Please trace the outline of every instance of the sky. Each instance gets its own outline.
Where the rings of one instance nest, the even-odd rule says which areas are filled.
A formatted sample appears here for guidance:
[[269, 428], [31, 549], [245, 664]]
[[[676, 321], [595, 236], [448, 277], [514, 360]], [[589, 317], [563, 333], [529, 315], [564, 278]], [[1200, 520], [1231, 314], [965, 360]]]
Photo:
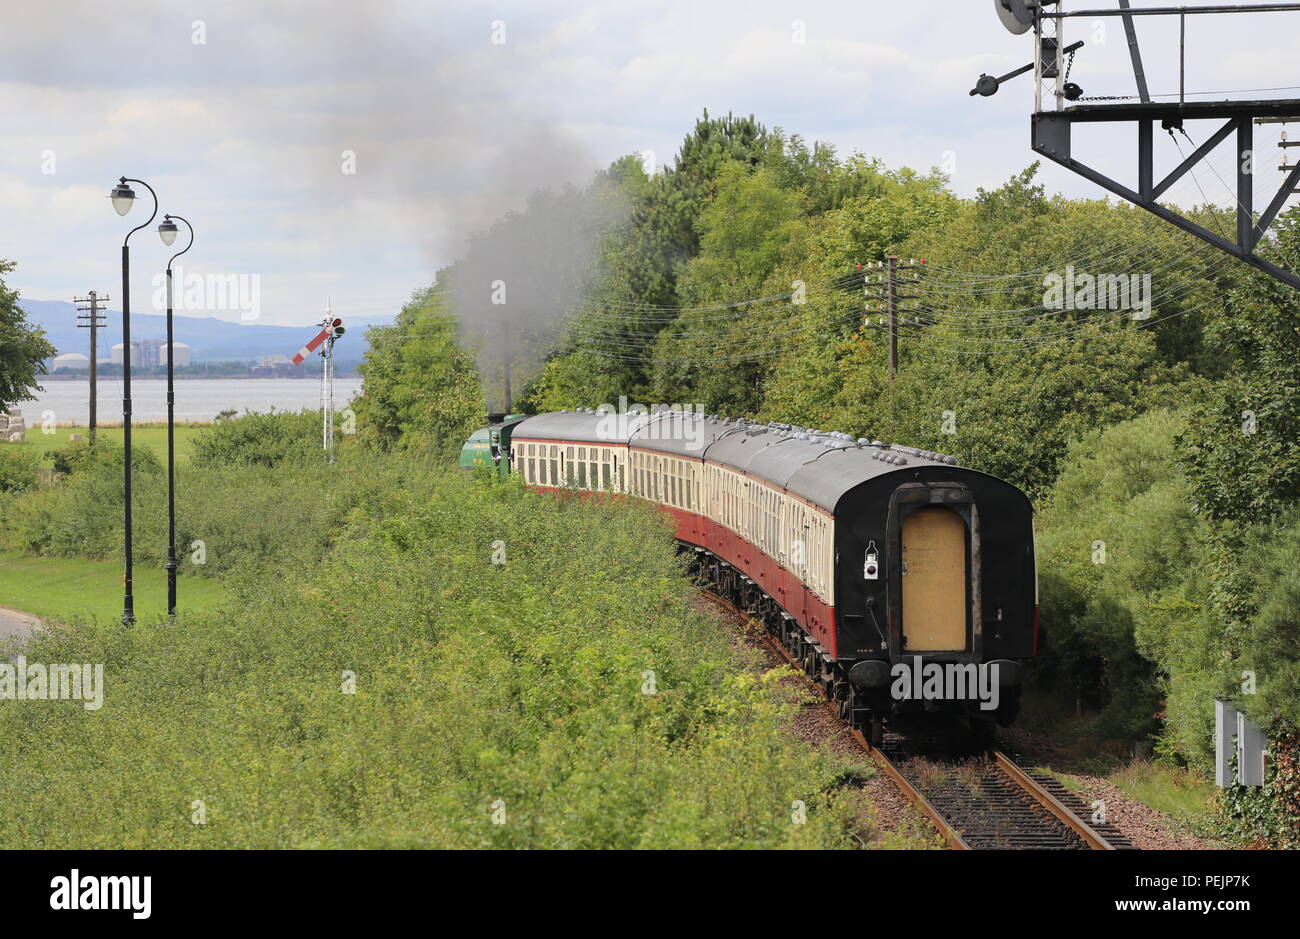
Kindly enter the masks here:
[[[146, 180], [159, 193], [160, 211], [180, 214], [196, 226], [195, 246], [177, 263], [187, 286], [181, 312], [281, 326], [317, 322], [328, 298], [337, 316], [389, 316], [461, 251], [465, 239], [542, 187], [579, 183], [619, 156], [635, 152], [663, 167], [702, 112], [750, 114], [773, 127], [920, 170], [942, 167], [961, 196], [998, 185], [1033, 161], [1029, 143], [1032, 77], [1013, 79], [992, 99], [967, 95], [980, 73], [1002, 74], [1032, 59], [1031, 36], [1012, 36], [999, 25], [990, 0], [822, 2], [818, 0], [640, 0], [488, 2], [244, 0], [95, 3], [45, 0], [6, 9], [0, 41], [0, 256], [19, 265], [5, 279], [28, 299], [68, 299], [95, 289], [120, 306], [120, 244], [153, 206], [147, 192], [124, 219], [115, 214], [106, 196], [120, 175]], [[1188, 17], [1188, 89], [1211, 92], [1266, 88], [1237, 98], [1300, 96], [1300, 71], [1294, 65], [1300, 13]], [[1090, 95], [1132, 95], [1134, 84], [1121, 22], [1078, 18], [1067, 22], [1066, 40], [1087, 39], [1070, 75]], [[1178, 91], [1177, 22], [1140, 17], [1138, 28], [1153, 93]], [[170, 255], [153, 232], [157, 221], [131, 238], [133, 310], [157, 311], [163, 303], [156, 278]], [[1134, 142], [1102, 132], [1075, 145], [1097, 167], [1131, 179]], [[1050, 191], [1097, 198], [1097, 188], [1050, 164], [1040, 174]], [[1109, 0], [1077, 0], [1066, 9], [1114, 8]], [[1166, 146], [1158, 155], [1170, 167], [1178, 156]]]

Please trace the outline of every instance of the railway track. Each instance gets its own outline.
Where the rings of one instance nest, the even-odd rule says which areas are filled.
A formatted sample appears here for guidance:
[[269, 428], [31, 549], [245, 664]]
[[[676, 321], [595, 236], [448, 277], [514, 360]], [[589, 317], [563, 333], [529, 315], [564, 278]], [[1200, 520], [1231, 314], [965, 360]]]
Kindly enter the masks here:
[[[1090, 823], [1090, 810], [1050, 775], [1021, 767], [1008, 755], [998, 750], [967, 757], [952, 757], [951, 749], [939, 738], [916, 738], [887, 733], [881, 747], [873, 747], [858, 729], [848, 728], [855, 741], [933, 825], [950, 848], [961, 850], [1013, 849], [1062, 850], [1126, 850], [1133, 846], [1114, 826]], [[752, 625], [760, 640], [797, 670], [804, 671], [781, 642], [746, 613], [709, 590], [701, 593], [720, 608]], [[839, 719], [838, 712], [817, 683], [806, 679], [819, 693], [825, 706]]]

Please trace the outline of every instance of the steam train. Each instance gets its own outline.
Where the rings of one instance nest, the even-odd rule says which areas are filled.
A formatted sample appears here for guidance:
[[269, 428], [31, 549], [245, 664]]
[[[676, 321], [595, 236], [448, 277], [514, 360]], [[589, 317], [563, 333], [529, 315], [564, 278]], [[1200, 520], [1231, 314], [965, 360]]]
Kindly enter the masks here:
[[762, 621], [836, 704], [842, 718], [880, 743], [885, 727], [952, 714], [982, 740], [1017, 716], [1025, 665], [1037, 652], [1039, 634], [1032, 505], [1018, 488], [993, 476], [958, 466], [954, 456], [794, 426], [722, 419], [685, 410], [615, 412], [580, 410], [530, 416], [499, 416], [467, 441], [460, 463], [519, 474], [534, 489], [609, 493], [652, 500], [672, 517], [677, 540], [708, 587]]

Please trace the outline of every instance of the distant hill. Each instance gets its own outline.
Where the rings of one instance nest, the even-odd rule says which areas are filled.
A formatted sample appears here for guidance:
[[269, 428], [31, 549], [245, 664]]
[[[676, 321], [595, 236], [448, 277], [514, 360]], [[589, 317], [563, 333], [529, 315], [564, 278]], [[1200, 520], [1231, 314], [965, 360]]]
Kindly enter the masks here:
[[[190, 345], [193, 362], [241, 361], [251, 362], [270, 354], [294, 355], [315, 333], [311, 326], [291, 327], [236, 323], [209, 317], [178, 316], [174, 318], [175, 340]], [[47, 338], [60, 354], [68, 352], [88, 353], [88, 330], [76, 327], [76, 306], [70, 302], [20, 299], [19, 305], [26, 311], [29, 321], [45, 330]], [[348, 331], [335, 347], [335, 361], [342, 366], [355, 364], [361, 361], [367, 346], [364, 335], [367, 326], [392, 324], [393, 317], [350, 317], [340, 311]], [[132, 340], [166, 338], [165, 315], [132, 312]], [[111, 310], [107, 313], [108, 326], [99, 332], [99, 356], [107, 359], [111, 346], [122, 341], [121, 311]]]

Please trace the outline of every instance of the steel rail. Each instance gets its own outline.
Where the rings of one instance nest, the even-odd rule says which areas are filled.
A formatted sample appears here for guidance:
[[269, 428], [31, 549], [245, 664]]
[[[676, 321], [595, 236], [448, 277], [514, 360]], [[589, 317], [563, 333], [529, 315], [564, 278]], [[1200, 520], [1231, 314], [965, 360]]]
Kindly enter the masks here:
[[[913, 806], [927, 818], [950, 848], [958, 850], [972, 850], [962, 836], [888, 758], [884, 753], [872, 746], [859, 729], [848, 727], [851, 736], [896, 785]], [[807, 675], [790, 653], [788, 649], [765, 629], [756, 630], [762, 642], [776, 652], [816, 690], [823, 706], [840, 722], [839, 716], [832, 703]], [[702, 588], [702, 592], [712, 601], [751, 623], [756, 623], [752, 616], [717, 594]]]
[[[1001, 751], [993, 751], [994, 764], [1010, 781], [1083, 841], [1091, 850], [1116, 850], [1115, 846], [1042, 786]], [[907, 777], [881, 749], [873, 747], [861, 731], [852, 727], [847, 728], [853, 739], [893, 782], [908, 801], [932, 824], [949, 848], [957, 850], [974, 850], [961, 833]], [[842, 724], [841, 718], [833, 703], [794, 658], [790, 651], [757, 620], [728, 600], [701, 586], [701, 593], [721, 608], [760, 627], [754, 631], [763, 643], [779, 655], [817, 691], [822, 705]]]
[[1000, 751], [994, 751], [993, 755], [997, 764], [1013, 781], [1060, 821], [1077, 834], [1094, 850], [1116, 850], [1112, 844], [1075, 813], [1028, 775], [1016, 764]]
[[970, 846], [963, 837], [924, 796], [879, 749], [872, 747], [859, 730], [851, 730], [853, 736], [896, 785], [907, 799], [933, 824], [950, 848], [958, 850], [972, 850]]

